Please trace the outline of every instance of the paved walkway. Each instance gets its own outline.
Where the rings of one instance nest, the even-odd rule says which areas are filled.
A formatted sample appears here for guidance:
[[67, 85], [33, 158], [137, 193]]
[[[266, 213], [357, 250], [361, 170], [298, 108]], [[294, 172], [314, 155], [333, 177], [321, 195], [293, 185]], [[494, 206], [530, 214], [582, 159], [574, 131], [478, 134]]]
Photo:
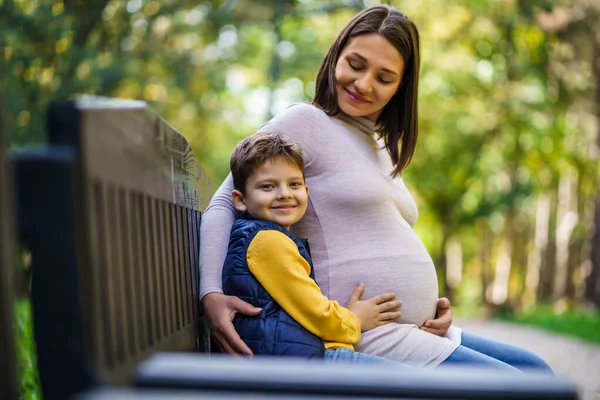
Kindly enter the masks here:
[[471, 319], [455, 318], [454, 324], [468, 331], [526, 348], [541, 356], [554, 370], [557, 374], [575, 385], [579, 392], [581, 400], [600, 400], [600, 346], [568, 336], [558, 334], [523, 325], [494, 321]]

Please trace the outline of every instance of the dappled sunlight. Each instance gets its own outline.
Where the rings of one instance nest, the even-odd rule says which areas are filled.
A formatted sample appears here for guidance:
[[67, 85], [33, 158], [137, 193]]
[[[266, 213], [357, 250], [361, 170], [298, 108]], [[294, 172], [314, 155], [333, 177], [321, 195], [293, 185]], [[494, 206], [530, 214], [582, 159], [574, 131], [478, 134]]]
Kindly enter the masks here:
[[[418, 2], [400, 1], [390, 2], [413, 19], [421, 31], [422, 57], [419, 102], [420, 139], [413, 161], [403, 176], [421, 211], [416, 228], [436, 263], [444, 291], [454, 292], [457, 299], [477, 298], [477, 302], [522, 307], [542, 301], [578, 306], [598, 297], [599, 287], [589, 287], [598, 265], [592, 266], [593, 233], [599, 171], [598, 122], [599, 106], [593, 96], [599, 69], [593, 62], [598, 6], [575, 0], [559, 7], [515, 1], [496, 2], [427, 0]], [[50, 100], [72, 98], [80, 93], [144, 100], [186, 137], [215, 184], [228, 173], [229, 153], [236, 143], [294, 102], [310, 102], [314, 94], [316, 73], [331, 41], [354, 13], [361, 2], [301, 0], [272, 6], [253, 0], [234, 2], [211, 2], [118, 0], [95, 2], [45, 2], [16, 0], [10, 14], [3, 15], [6, 37], [1, 55], [7, 72], [5, 123], [12, 148], [44, 140], [44, 110]], [[379, 1], [364, 1], [367, 6]]]

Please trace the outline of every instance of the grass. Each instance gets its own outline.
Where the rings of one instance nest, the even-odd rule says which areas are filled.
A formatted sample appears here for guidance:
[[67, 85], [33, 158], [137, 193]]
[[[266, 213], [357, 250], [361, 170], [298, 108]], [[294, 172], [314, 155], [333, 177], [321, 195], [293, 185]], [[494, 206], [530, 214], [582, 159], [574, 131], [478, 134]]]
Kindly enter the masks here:
[[30, 300], [26, 299], [18, 299], [15, 304], [15, 320], [16, 324], [15, 329], [17, 356], [16, 354], [19, 367], [20, 389], [20, 399], [25, 400], [40, 400], [42, 397], [37, 365], [32, 316]]
[[536, 326], [546, 330], [573, 336], [598, 344], [600, 344], [600, 310], [590, 310], [576, 309], [564, 311], [560, 313], [556, 313], [551, 306], [537, 306], [527, 311], [519, 314], [513, 313], [504, 313], [496, 315], [498, 319], [504, 320]]

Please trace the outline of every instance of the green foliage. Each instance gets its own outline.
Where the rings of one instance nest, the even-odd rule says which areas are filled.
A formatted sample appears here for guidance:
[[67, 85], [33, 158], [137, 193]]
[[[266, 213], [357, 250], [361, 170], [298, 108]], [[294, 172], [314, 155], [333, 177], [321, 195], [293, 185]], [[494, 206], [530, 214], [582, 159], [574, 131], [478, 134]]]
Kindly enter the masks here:
[[498, 314], [499, 319], [516, 322], [539, 327], [549, 331], [567, 334], [600, 344], [600, 312], [597, 310], [588, 310], [576, 309], [565, 311], [559, 313], [555, 312], [551, 306], [547, 306], [539, 305], [523, 313], [518, 314], [510, 313]]
[[31, 306], [29, 300], [19, 299], [15, 304], [16, 340], [17, 356], [18, 360], [20, 381], [21, 399], [26, 400], [36, 400], [41, 399], [41, 388], [38, 374], [36, 354], [31, 310]]
[[[521, 236], [524, 242], [512, 247], [508, 298], [522, 297], [536, 222], [536, 201], [546, 196], [552, 199], [546, 251], [551, 255], [560, 225], [557, 215], [559, 182], [572, 179], [575, 187], [570, 211], [578, 216], [569, 238], [571, 267], [569, 278], [580, 290], [591, 229], [587, 223], [600, 176], [593, 61], [599, 7], [585, 0], [550, 1], [423, 0], [419, 1], [387, 1], [408, 15], [419, 27], [422, 47], [419, 105], [420, 136], [417, 151], [403, 176], [420, 207], [420, 218], [416, 229], [436, 262], [442, 284], [446, 278], [445, 245], [452, 239], [460, 239], [466, 269], [488, 277], [479, 287], [483, 293], [493, 281], [502, 240]], [[320, 63], [333, 38], [359, 9], [379, 1], [345, 0], [225, 1], [157, 0], [36, 0], [0, 1], [0, 58], [5, 77], [5, 121], [11, 148], [43, 141], [44, 110], [49, 101], [84, 93], [145, 100], [185, 136], [216, 185], [227, 175], [229, 153], [236, 143], [293, 102], [311, 100]], [[551, 297], [552, 255], [544, 259], [540, 281], [548, 280], [542, 297]], [[488, 242], [481, 241], [486, 231], [490, 236]]]

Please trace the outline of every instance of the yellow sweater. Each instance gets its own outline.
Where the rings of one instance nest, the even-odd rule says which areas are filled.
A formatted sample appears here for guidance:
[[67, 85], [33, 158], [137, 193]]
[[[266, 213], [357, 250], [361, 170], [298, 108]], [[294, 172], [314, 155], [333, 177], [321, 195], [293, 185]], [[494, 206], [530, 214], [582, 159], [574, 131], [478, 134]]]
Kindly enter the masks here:
[[330, 300], [322, 294], [320, 288], [310, 276], [310, 265], [299, 253], [296, 244], [288, 237], [279, 231], [263, 230], [256, 235], [250, 244], [246, 255], [249, 269], [263, 287], [280, 306], [295, 320], [306, 329], [322, 339], [326, 349], [341, 348], [348, 348], [354, 350], [354, 344], [359, 343], [361, 330], [359, 321], [355, 314], [335, 301]]

